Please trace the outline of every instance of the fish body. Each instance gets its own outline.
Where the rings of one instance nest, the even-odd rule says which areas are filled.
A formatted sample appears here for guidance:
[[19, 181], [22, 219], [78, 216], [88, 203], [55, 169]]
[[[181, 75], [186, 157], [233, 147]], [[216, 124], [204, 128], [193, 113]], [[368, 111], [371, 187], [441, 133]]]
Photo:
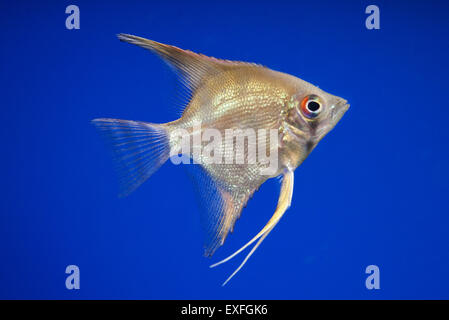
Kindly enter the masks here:
[[[346, 100], [330, 94], [311, 84], [291, 75], [275, 71], [257, 64], [216, 59], [135, 36], [120, 34], [119, 39], [149, 49], [164, 59], [180, 76], [189, 93], [189, 100], [181, 118], [165, 124], [154, 124], [143, 122], [112, 119], [97, 119], [92, 122], [112, 140], [118, 160], [125, 172], [125, 185], [128, 193], [141, 184], [165, 162], [172, 156], [185, 154], [183, 147], [194, 149], [186, 156], [194, 159], [201, 172], [196, 179], [205, 210], [207, 236], [205, 246], [205, 254], [210, 256], [222, 245], [251, 196], [267, 179], [282, 176], [283, 182], [276, 212], [260, 233], [234, 254], [217, 264], [225, 262], [254, 242], [258, 241], [243, 263], [227, 281], [238, 271], [276, 224], [290, 205], [293, 188], [293, 172], [303, 162], [318, 143], [338, 122], [349, 107]], [[210, 161], [220, 159], [237, 158], [236, 146], [238, 138], [228, 140], [219, 138], [226, 137], [230, 130], [236, 130], [240, 132], [255, 133], [254, 139], [243, 140], [242, 156], [243, 162]], [[275, 164], [266, 162], [256, 154], [261, 146], [271, 155], [276, 154]], [[212, 145], [211, 140], [200, 138], [210, 134], [210, 129], [214, 129], [213, 154], [201, 152]], [[193, 144], [185, 145], [186, 137], [189, 144], [193, 139]], [[196, 148], [201, 150], [195, 154]]]

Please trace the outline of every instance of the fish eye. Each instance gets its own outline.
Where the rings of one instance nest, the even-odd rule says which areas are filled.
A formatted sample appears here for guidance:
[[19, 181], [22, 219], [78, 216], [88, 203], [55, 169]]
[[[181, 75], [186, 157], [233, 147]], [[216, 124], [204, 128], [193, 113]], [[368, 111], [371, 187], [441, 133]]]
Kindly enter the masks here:
[[321, 101], [319, 97], [315, 95], [309, 95], [304, 98], [301, 103], [301, 111], [303, 115], [309, 119], [313, 119], [317, 117], [321, 112], [323, 108], [322, 105]]

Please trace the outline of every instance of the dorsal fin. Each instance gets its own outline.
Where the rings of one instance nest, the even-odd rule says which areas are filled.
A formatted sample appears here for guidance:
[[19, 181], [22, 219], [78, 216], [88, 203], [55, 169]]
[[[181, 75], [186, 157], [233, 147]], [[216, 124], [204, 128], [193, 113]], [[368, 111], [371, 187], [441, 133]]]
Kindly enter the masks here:
[[210, 57], [187, 50], [184, 50], [177, 47], [161, 43], [133, 35], [125, 34], [119, 34], [118, 38], [122, 41], [137, 45], [147, 49], [153, 52], [159, 56], [181, 76], [183, 83], [189, 90], [194, 91], [199, 87], [205, 78], [224, 71], [234, 67], [251, 66], [261, 66], [256, 64], [244, 62], [216, 59], [218, 58]]

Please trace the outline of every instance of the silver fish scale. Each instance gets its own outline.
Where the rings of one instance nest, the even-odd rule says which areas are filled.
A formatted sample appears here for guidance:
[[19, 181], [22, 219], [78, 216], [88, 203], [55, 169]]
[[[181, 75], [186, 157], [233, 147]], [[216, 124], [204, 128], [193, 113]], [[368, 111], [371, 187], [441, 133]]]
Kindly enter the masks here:
[[[222, 138], [221, 152], [225, 156], [225, 129], [253, 129], [257, 135], [259, 129], [267, 129], [266, 148], [269, 152], [269, 130], [274, 129], [278, 130], [283, 123], [282, 111], [286, 109], [286, 104], [295, 88], [289, 76], [260, 67], [254, 67], [249, 71], [247, 67], [225, 72], [210, 79], [194, 93], [191, 101], [187, 107], [182, 118], [169, 124], [171, 128], [184, 128], [191, 132], [194, 124], [200, 122], [204, 133], [205, 128], [214, 128], [221, 132]], [[268, 165], [259, 163], [257, 158], [255, 164], [202, 164], [214, 179], [218, 179], [227, 190], [237, 192], [242, 191], [246, 194], [251, 193], [261, 185], [268, 178], [279, 175], [281, 168], [281, 163], [275, 174], [271, 176], [260, 175], [260, 170]], [[246, 145], [244, 155], [245, 162], [248, 158], [248, 150]], [[201, 144], [203, 148], [210, 142], [206, 141]], [[273, 81], [273, 76], [278, 77], [277, 81]]]

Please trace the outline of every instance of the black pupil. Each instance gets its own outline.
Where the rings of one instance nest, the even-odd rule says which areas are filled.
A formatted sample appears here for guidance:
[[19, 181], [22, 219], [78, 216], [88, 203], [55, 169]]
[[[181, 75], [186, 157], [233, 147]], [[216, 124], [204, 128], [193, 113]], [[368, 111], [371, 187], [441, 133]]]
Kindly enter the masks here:
[[320, 109], [320, 105], [319, 103], [314, 101], [310, 101], [307, 105], [307, 107], [311, 112], [315, 112]]

